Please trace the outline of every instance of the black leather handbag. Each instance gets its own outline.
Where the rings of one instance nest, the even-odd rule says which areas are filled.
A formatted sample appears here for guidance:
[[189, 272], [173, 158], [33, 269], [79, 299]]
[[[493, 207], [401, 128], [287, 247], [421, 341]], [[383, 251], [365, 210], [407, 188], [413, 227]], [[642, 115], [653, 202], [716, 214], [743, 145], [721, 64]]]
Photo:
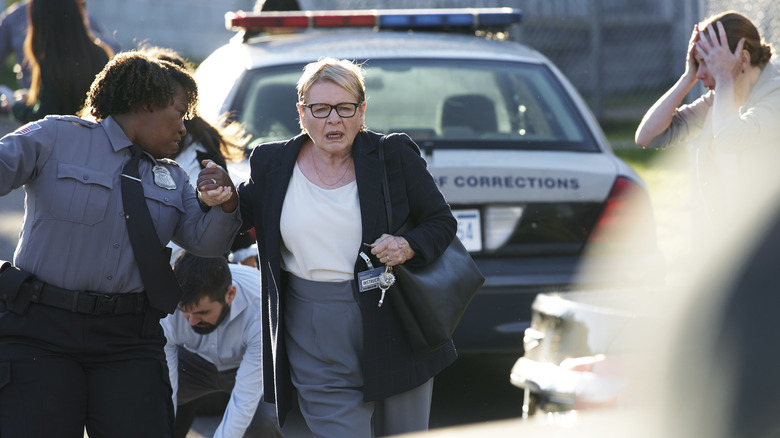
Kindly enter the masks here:
[[[402, 264], [391, 267], [396, 281], [388, 290], [388, 299], [405, 331], [413, 351], [422, 352], [433, 350], [447, 343], [471, 301], [486, 280], [457, 235], [445, 252], [426, 266], [414, 267]], [[383, 187], [389, 230], [393, 230], [392, 211], [389, 194], [389, 188], [383, 150], [385, 137], [382, 136], [378, 150], [383, 173]], [[410, 225], [404, 224], [392, 234], [397, 235], [407, 230]]]

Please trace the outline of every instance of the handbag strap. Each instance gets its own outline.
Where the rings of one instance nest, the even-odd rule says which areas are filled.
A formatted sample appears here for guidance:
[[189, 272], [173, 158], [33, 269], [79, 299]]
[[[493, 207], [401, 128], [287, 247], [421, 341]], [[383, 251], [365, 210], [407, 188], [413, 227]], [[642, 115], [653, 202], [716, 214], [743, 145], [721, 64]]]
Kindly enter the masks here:
[[380, 138], [378, 149], [379, 159], [382, 168], [383, 184], [383, 190], [386, 210], [388, 229], [388, 233], [392, 233], [393, 228], [392, 217], [392, 208], [390, 198], [389, 186], [385, 161], [384, 149], [385, 135]]

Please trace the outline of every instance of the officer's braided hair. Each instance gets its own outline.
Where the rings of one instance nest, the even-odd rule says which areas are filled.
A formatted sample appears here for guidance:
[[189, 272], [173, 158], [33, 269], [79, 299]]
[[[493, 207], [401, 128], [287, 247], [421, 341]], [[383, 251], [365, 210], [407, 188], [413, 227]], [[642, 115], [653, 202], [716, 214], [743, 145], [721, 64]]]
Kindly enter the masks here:
[[152, 108], [165, 107], [172, 104], [178, 86], [184, 90], [187, 98], [187, 112], [185, 119], [193, 117], [196, 113], [198, 94], [196, 83], [190, 74], [175, 64], [154, 59], [135, 51], [118, 53], [96, 77], [89, 90], [85, 106], [96, 120], [101, 120], [111, 115], [125, 114], [145, 107]]

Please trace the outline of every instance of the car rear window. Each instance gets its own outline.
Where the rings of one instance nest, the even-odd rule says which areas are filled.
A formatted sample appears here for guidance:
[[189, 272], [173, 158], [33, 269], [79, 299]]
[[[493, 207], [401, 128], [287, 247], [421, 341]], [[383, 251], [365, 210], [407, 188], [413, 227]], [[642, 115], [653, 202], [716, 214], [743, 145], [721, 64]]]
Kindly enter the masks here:
[[[487, 62], [483, 61], [394, 59], [390, 60], [370, 60], [365, 62], [367, 99], [366, 125], [369, 129], [380, 132], [406, 132], [415, 140], [428, 146], [443, 147], [494, 148], [596, 151], [597, 147], [585, 124], [565, 90], [548, 68], [542, 65], [512, 62]], [[295, 104], [297, 97], [295, 84], [302, 70], [302, 64], [254, 70], [247, 75], [238, 92], [234, 112], [257, 143], [289, 138], [300, 132]]]

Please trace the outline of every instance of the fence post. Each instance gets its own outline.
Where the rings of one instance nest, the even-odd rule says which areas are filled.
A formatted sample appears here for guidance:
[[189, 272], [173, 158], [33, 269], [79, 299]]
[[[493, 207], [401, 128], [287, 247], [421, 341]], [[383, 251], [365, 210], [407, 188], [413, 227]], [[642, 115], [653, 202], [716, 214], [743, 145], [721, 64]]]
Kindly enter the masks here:
[[602, 44], [602, 27], [601, 0], [590, 0], [590, 18], [589, 22], [590, 26], [590, 63], [591, 67], [589, 71], [591, 87], [591, 108], [596, 118], [601, 122], [603, 115], [603, 87]]

